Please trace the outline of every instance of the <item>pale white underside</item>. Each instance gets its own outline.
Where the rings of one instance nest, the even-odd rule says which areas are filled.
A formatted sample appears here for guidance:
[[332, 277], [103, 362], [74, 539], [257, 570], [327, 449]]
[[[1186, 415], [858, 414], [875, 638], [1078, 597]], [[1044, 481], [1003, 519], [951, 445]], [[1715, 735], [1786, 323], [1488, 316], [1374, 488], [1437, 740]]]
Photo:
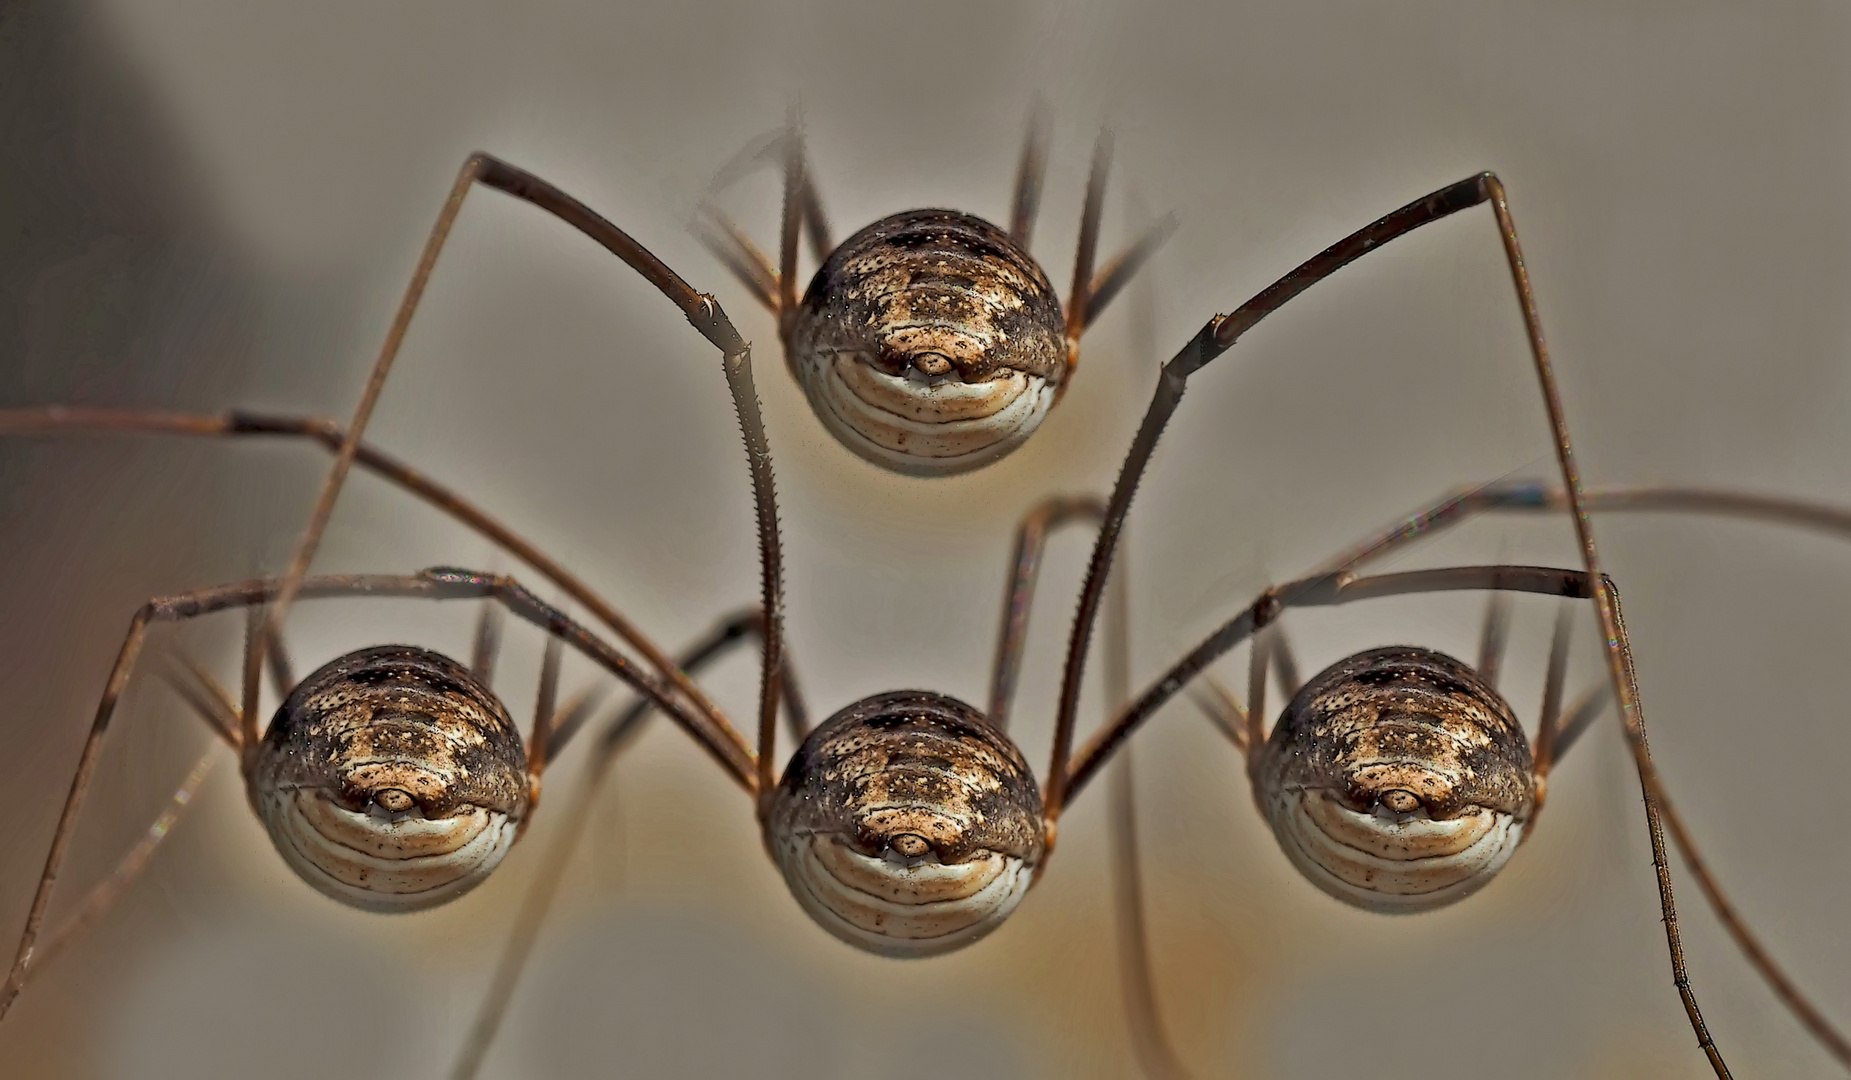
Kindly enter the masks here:
[[966, 383], [954, 379], [937, 382], [887, 375], [853, 355], [830, 351], [802, 357], [798, 367], [805, 391], [824, 426], [851, 450], [877, 465], [915, 476], [949, 475], [973, 469], [1006, 455], [1032, 434], [1053, 404], [1055, 393], [1044, 378], [1013, 372], [984, 383]]
[[1488, 883], [1511, 857], [1522, 839], [1523, 825], [1512, 816], [1479, 807], [1444, 822], [1421, 817], [1403, 821], [1379, 815], [1355, 812], [1326, 793], [1300, 790], [1277, 793], [1278, 804], [1268, 808], [1284, 852], [1306, 877], [1328, 894], [1352, 905], [1383, 913], [1412, 913], [1442, 907], [1466, 897]]
[[776, 846], [780, 867], [796, 900], [815, 921], [838, 939], [865, 951], [896, 958], [926, 957], [953, 951], [979, 939], [1001, 925], [1023, 898], [1034, 876], [1023, 860], [991, 852], [966, 862], [948, 865], [929, 860], [915, 865], [863, 855], [829, 835], [809, 834], [779, 839]]
[[431, 820], [413, 815], [394, 821], [382, 816], [351, 812], [312, 790], [294, 789], [271, 793], [260, 799], [260, 813], [276, 847], [290, 867], [317, 891], [349, 906], [380, 913], [411, 912], [436, 906], [470, 891], [495, 869], [515, 840], [518, 829], [506, 814], [477, 807], [453, 817]]

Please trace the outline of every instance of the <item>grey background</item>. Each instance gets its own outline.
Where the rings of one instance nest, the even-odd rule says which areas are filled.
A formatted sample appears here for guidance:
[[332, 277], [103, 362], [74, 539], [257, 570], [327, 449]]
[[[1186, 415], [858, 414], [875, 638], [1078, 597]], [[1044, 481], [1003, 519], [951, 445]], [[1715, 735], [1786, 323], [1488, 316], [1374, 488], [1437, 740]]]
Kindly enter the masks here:
[[[1127, 192], [1184, 224], [1153, 266], [1156, 351], [1137, 340], [1129, 302], [1101, 320], [1072, 391], [1029, 447], [978, 476], [926, 484], [879, 475], [830, 443], [767, 348], [757, 367], [778, 461], [790, 566], [790, 636], [816, 709], [907, 684], [981, 698], [1011, 523], [1048, 492], [1105, 490], [1146, 398], [1156, 357], [1341, 233], [1474, 169], [1496, 168], [1510, 187], [1589, 480], [1720, 484], [1851, 502], [1846, 453], [1847, 19], [1835, 4], [687, 4], [653, 10], [567, 4], [195, 3], [15, 3], [0, 10], [0, 358], [6, 402], [347, 413], [453, 171], [478, 146], [536, 170], [619, 221], [770, 343], [774, 329], [684, 230], [701, 186], [740, 147], [802, 103], [823, 194], [840, 233], [899, 208], [938, 203], [1002, 217], [1027, 101], [1045, 94], [1058, 125], [1037, 248], [1064, 294], [1086, 158], [1099, 125], [1118, 133], [1107, 245], [1126, 235]], [[1536, 837], [1487, 891], [1449, 911], [1398, 920], [1346, 910], [1295, 877], [1253, 811], [1235, 755], [1180, 705], [1137, 741], [1159, 985], [1181, 1053], [1206, 1076], [1685, 1076], [1702, 1068], [1668, 979], [1636, 789], [1611, 722], [1561, 767]], [[855, 955], [806, 923], [761, 852], [745, 800], [665, 725], [621, 763], [489, 1067], [490, 1076], [1122, 1076], [1134, 1070], [1117, 1000], [1100, 789], [1063, 821], [1060, 857], [1006, 930], [953, 958], [903, 964]], [[628, 271], [538, 211], [481, 191], [471, 197], [374, 425], [372, 437], [515, 522], [672, 647], [756, 593], [751, 514], [729, 406], [710, 350]], [[1397, 243], [1309, 293], [1196, 379], [1135, 509], [1135, 672], [1145, 679], [1253, 595], [1452, 487], [1508, 474], [1548, 476], [1549, 446], [1489, 214], [1476, 210]], [[38, 1076], [442, 1076], [579, 760], [561, 762], [530, 838], [477, 894], [431, 914], [389, 919], [342, 911], [296, 882], [266, 845], [227, 766], [113, 918], [30, 987], [0, 1031], [8, 1074]], [[1625, 589], [1659, 761], [1727, 888], [1828, 1013], [1851, 1018], [1851, 939], [1843, 932], [1841, 632], [1851, 565], [1836, 542], [1740, 524], [1632, 516], [1597, 522], [1609, 567]], [[108, 660], [141, 598], [280, 567], [325, 464], [303, 447], [74, 440], [0, 446], [0, 926], [18, 926]], [[131, 695], [78, 840], [66, 903], [143, 829], [206, 739], [151, 679]], [[1679, 878], [1695, 979], [1717, 1037], [1741, 1075], [1834, 1075]], [[352, 483], [317, 566], [340, 571], [497, 562], [482, 543], [370, 479]], [[1386, 602], [1292, 622], [1306, 665], [1397, 639], [1468, 652], [1479, 602]], [[291, 634], [303, 665], [386, 639], [462, 651], [472, 610], [327, 603], [302, 607]], [[1017, 717], [1030, 760], [1044, 761], [1058, 654], [1085, 543], [1057, 542]], [[1397, 563], [1574, 559], [1562, 521], [1482, 521]], [[1509, 689], [1533, 717], [1550, 604], [1521, 602]], [[499, 684], [524, 718], [539, 649], [517, 632]], [[728, 203], [768, 243], [777, 193], [763, 176]], [[228, 622], [173, 636], [228, 674], [237, 630]], [[753, 674], [742, 658], [713, 679], [734, 715], [749, 713]], [[1599, 677], [1586, 617], [1576, 684]]]

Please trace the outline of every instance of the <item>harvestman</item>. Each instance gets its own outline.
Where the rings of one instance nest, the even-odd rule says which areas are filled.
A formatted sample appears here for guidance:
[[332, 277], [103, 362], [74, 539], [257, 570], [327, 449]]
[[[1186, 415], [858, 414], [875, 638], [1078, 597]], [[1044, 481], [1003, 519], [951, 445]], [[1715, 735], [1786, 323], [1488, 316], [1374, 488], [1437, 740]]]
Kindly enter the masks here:
[[[1503, 189], [1493, 174], [1479, 174], [1416, 201], [1337, 243], [1226, 316], [1216, 316], [1167, 364], [1103, 515], [1068, 648], [1045, 795], [1005, 734], [970, 706], [931, 692], [879, 694], [843, 709], [811, 733], [777, 784], [772, 759], [783, 677], [781, 557], [769, 451], [751, 380], [749, 349], [711, 295], [696, 292], [628, 235], [538, 178], [481, 154], [467, 161], [432, 235], [352, 422], [340, 435], [335, 465], [283, 578], [194, 595], [271, 605], [268, 620], [248, 636], [239, 724], [247, 776], [257, 771], [255, 711], [260, 670], [289, 603], [305, 592], [373, 590], [494, 596], [574, 644], [671, 713], [753, 795], [767, 843], [799, 902], [824, 928], [858, 947], [891, 955], [922, 955], [964, 945], [1000, 925], [1038, 876], [1052, 850], [1059, 814], [1138, 725], [1217, 657], [1271, 623], [1287, 608], [1414, 592], [1485, 588], [1592, 598], [1605, 642], [1609, 673], [1641, 778], [1677, 986], [1701, 1045], [1719, 1075], [1727, 1075], [1684, 976], [1660, 821], [1671, 816], [1649, 756], [1616, 593], [1601, 573], [1566, 427]], [[594, 237], [666, 294], [721, 354], [746, 443], [757, 511], [763, 579], [759, 728], [756, 754], [677, 666], [609, 609], [588, 604], [658, 672], [646, 674], [588, 632], [503, 579], [457, 571], [384, 579], [306, 579], [306, 571], [420, 294], [466, 192], [477, 180], [531, 201]], [[1382, 243], [1481, 202], [1493, 207], [1517, 289], [1586, 570], [1471, 566], [1358, 579], [1346, 567], [1271, 589], [1184, 658], [1074, 753], [1072, 745], [1084, 660], [1112, 561], [1139, 478], [1191, 375], [1234, 344], [1242, 333], [1315, 282]], [[113, 702], [146, 622], [135, 623], [78, 768], [0, 1007], [17, 995]], [[401, 826], [419, 794], [400, 787], [361, 787], [373, 805], [331, 825], [306, 813], [306, 829]], [[799, 152], [787, 147], [782, 292], [792, 291], [793, 246], [807, 192]], [[1393, 815], [1423, 812], [1427, 796], [1404, 786], [1384, 788], [1372, 796]], [[386, 681], [419, 681], [418, 665], [399, 665]], [[544, 761], [546, 742], [539, 731], [531, 754]], [[457, 679], [426, 680], [447, 694]], [[1689, 854], [1688, 839], [1671, 818], [1679, 845]], [[869, 893], [885, 896], [885, 906], [864, 902]]]

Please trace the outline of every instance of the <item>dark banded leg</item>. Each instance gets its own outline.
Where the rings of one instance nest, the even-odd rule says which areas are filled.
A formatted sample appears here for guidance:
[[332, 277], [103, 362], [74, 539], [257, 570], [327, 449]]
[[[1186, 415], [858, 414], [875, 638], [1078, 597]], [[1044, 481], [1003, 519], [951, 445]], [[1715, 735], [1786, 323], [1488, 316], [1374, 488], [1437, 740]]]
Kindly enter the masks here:
[[[528, 773], [531, 803], [537, 803], [542, 775], [551, 757], [552, 735], [558, 701], [558, 689], [562, 658], [563, 642], [557, 636], [549, 636], [544, 647], [533, 722], [528, 741]], [[524, 827], [531, 819], [531, 814], [521, 822]]]

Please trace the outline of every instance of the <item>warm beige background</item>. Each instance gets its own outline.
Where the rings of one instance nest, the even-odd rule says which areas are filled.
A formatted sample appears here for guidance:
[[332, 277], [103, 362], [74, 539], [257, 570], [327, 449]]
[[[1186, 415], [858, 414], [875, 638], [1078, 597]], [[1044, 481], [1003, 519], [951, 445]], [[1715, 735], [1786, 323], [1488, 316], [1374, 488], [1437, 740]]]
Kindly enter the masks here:
[[[569, 4], [192, 3], [11, 4], [0, 13], [3, 398], [212, 409], [238, 404], [345, 414], [450, 177], [468, 149], [488, 148], [546, 175], [625, 225], [769, 342], [773, 330], [683, 229], [700, 186], [737, 148], [803, 104], [823, 192], [840, 232], [897, 209], [936, 202], [1001, 217], [1027, 100], [1043, 92], [1059, 119], [1038, 249], [1064, 286], [1091, 132], [1108, 123], [1120, 138], [1114, 188], [1184, 222], [1153, 268], [1162, 353], [1303, 257], [1381, 212], [1485, 166], [1510, 184], [1590, 479], [1728, 484], [1849, 502], [1845, 315], [1851, 27], [1835, 4], [932, 4], [684, 4], [654, 12]], [[1636, 792], [1611, 723], [1566, 762], [1538, 837], [1491, 889], [1452, 911], [1400, 920], [1347, 911], [1295, 878], [1252, 810], [1233, 754], [1181, 706], [1138, 741], [1160, 984], [1182, 1054], [1206, 1076], [1692, 1076], [1702, 1068], [1669, 984]], [[488, 1070], [494, 1076], [1122, 1076], [1134, 1071], [1116, 997], [1100, 789], [1065, 821], [1060, 859], [1008, 928], [960, 956], [908, 965], [855, 955], [806, 923], [759, 850], [746, 802], [666, 726], [624, 761]], [[745, 476], [715, 357], [633, 274], [531, 207], [473, 195], [374, 427], [374, 438], [508, 516], [673, 645], [756, 592]], [[1396, 244], [1296, 303], [1197, 379], [1134, 515], [1137, 673], [1149, 675], [1254, 593], [1456, 484], [1549, 469], [1549, 450], [1489, 214], [1478, 210]], [[487, 888], [439, 913], [389, 919], [337, 910], [287, 875], [225, 770], [119, 913], [29, 990], [0, 1031], [2, 1071], [27, 1077], [437, 1077], [446, 1068], [540, 845], [529, 841]], [[1626, 589], [1660, 761], [1723, 879], [1786, 963], [1841, 1022], [1851, 1021], [1851, 938], [1844, 931], [1842, 654], [1851, 554], [1837, 543], [1755, 527], [1636, 517], [1599, 522], [1611, 569]], [[281, 565], [324, 464], [304, 448], [73, 442], [1, 449], [0, 928], [17, 927], [115, 637], [140, 598]], [[903, 684], [981, 698], [1010, 524], [1040, 494], [1106, 488], [1151, 383], [1126, 307], [1102, 321], [1073, 392], [1028, 449], [977, 476], [932, 484], [881, 476], [828, 443], [768, 350], [758, 364], [784, 496], [793, 643], [818, 710]], [[80, 838], [71, 885], [93, 880], [159, 806], [205, 738], [152, 683], [133, 695]], [[1688, 879], [1680, 877], [1695, 979], [1738, 1075], [1836, 1075], [1723, 938]], [[495, 563], [483, 544], [370, 480], [355, 481], [319, 565], [342, 570]], [[1396, 639], [1467, 651], [1479, 604], [1399, 602], [1294, 621], [1307, 664]], [[314, 604], [292, 630], [304, 664], [390, 638], [461, 650], [472, 611]], [[1058, 544], [1018, 717], [1031, 760], [1043, 760], [1057, 655], [1084, 545]], [[1484, 522], [1402, 561], [1572, 560], [1561, 523]], [[1520, 603], [1512, 696], [1533, 717], [1549, 604]], [[501, 686], [524, 716], [537, 646], [516, 633]], [[775, 191], [763, 178], [731, 203], [760, 237], [771, 236]], [[230, 624], [179, 636], [224, 671], [236, 652]], [[737, 660], [715, 679], [729, 709], [750, 711], [751, 665]], [[1112, 198], [1107, 238], [1124, 236], [1125, 202]], [[1585, 640], [1576, 680], [1597, 677]]]

